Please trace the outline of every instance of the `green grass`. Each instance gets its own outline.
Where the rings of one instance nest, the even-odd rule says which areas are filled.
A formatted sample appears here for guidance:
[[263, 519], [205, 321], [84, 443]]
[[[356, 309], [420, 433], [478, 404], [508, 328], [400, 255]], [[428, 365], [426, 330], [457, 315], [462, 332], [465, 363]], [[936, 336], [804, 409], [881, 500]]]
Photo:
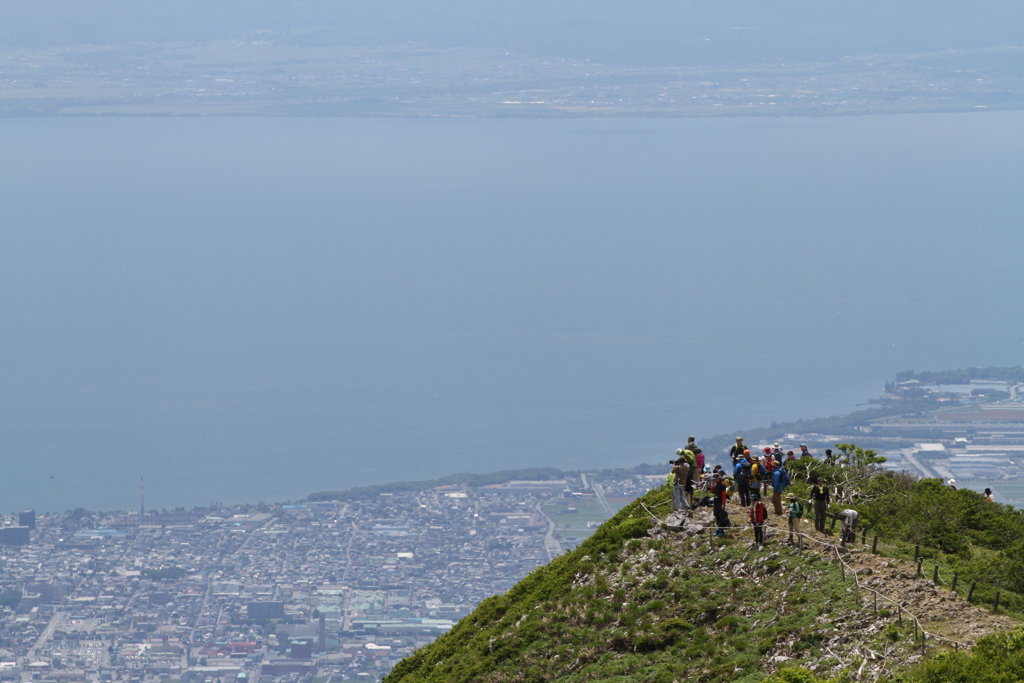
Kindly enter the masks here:
[[[765, 655], [779, 643], [793, 643], [798, 656], [814, 662], [822, 658], [821, 637], [835, 628], [829, 621], [830, 615], [861, 609], [837, 568], [811, 553], [785, 549], [770, 555], [748, 551], [748, 538], [717, 540], [712, 551], [706, 538], [663, 540], [646, 536], [651, 522], [637, 503], [630, 504], [574, 551], [533, 572], [506, 595], [489, 598], [449, 633], [399, 663], [386, 680], [390, 683], [480, 681], [688, 681], [755, 680], [762, 675]], [[667, 487], [648, 493], [642, 500], [649, 505], [667, 501]], [[742, 565], [743, 577], [728, 573], [728, 568]]]

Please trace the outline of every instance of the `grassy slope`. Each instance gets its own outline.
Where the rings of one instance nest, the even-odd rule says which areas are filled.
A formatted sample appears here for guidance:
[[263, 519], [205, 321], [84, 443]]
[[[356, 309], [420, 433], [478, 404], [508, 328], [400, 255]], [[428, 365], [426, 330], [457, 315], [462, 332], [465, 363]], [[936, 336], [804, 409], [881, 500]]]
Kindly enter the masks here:
[[400, 662], [387, 679], [387, 683], [482, 681], [689, 681], [760, 680], [780, 664], [806, 664], [831, 673], [845, 665], [831, 656], [867, 644], [896, 658], [910, 651], [909, 623], [902, 632], [894, 626], [895, 617], [883, 610], [874, 616], [856, 596], [837, 566], [824, 561], [818, 553], [788, 549], [775, 543], [766, 551], [749, 550], [749, 532], [735, 533], [712, 549], [706, 535], [692, 538], [681, 533], [653, 539], [647, 535], [650, 522], [640, 503], [653, 506], [667, 502], [668, 490], [663, 486], [623, 509], [579, 548], [534, 571], [507, 594], [489, 598], [445, 636]]

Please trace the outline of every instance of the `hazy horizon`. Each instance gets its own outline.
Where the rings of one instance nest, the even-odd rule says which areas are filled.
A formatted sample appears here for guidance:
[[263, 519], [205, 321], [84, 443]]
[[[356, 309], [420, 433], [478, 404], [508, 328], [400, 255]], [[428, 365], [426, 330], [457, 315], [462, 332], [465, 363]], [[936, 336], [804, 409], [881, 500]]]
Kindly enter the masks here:
[[223, 2], [97, 0], [93, 2], [8, 0], [0, 6], [0, 117], [77, 116], [407, 116], [440, 117], [776, 116], [1024, 109], [1024, 7], [1008, 1], [978, 3], [866, 2], [854, 4], [793, 1], [767, 4], [744, 0], [729, 3], [673, 2], [510, 2], [474, 3], [463, 0], [352, 2]]
[[140, 475], [152, 507], [299, 498], [313, 491], [474, 471], [550, 465], [570, 470], [658, 462], [689, 433], [702, 437], [779, 421], [844, 413], [873, 395], [899, 370], [1018, 364], [1024, 332], [1014, 317], [1020, 232], [1015, 190], [1021, 171], [1021, 113], [762, 120], [466, 121], [315, 119], [8, 120], [0, 123], [0, 194], [8, 228], [0, 236], [2, 399], [0, 432], [7, 471], [0, 493], [10, 509], [136, 508]]

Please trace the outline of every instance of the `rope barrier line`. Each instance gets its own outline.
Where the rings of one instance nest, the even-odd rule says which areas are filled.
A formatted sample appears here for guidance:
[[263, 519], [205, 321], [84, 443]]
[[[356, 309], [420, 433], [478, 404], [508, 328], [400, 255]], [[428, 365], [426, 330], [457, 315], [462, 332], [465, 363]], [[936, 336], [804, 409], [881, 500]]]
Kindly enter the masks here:
[[[875, 590], [865, 586], [866, 590], [880, 596], [885, 600], [892, 603], [900, 609], [910, 615], [923, 633], [939, 640], [960, 645], [967, 645], [958, 641], [953, 640], [925, 631], [921, 625], [918, 616], [910, 612], [899, 603], [894, 601]], [[880, 546], [894, 551], [895, 559], [900, 559], [899, 555], [904, 554], [911, 555], [911, 548], [906, 545], [902, 546], [898, 546], [887, 543], [879, 539], [875, 536], [872, 541], [873, 549]], [[764, 526], [766, 537], [778, 533], [784, 535], [790, 533], [779, 525], [778, 529], [766, 523]], [[971, 592], [973, 592], [974, 586], [978, 585], [986, 587], [996, 591], [997, 595], [996, 604], [998, 604], [998, 594], [1000, 591], [1000, 587], [984, 582], [980, 582], [972, 578]], [[941, 572], [936, 561], [934, 572], [936, 587], [941, 582], [948, 582], [949, 581]], [[821, 544], [835, 549], [837, 546], [817, 541], [804, 532], [796, 531], [795, 534], [809, 541]], [[738, 532], [753, 529], [753, 526], [747, 525], [739, 527], [721, 527], [721, 529], [728, 528]], [[665, 523], [655, 515], [644, 505], [645, 511], [650, 515], [652, 519], [660, 524]], [[839, 555], [838, 550], [836, 550], [837, 558], [848, 568], [853, 569]], [[652, 507], [658, 507], [671, 504], [671, 500], [652, 505]], [[860, 590], [860, 584], [855, 571], [854, 578], [855, 585], [858, 591]], [[829, 513], [827, 516], [833, 518], [833, 525], [838, 518], [837, 514]], [[666, 524], [670, 528], [676, 529], [683, 528]], [[916, 575], [920, 578], [924, 577], [923, 572]], [[958, 573], [954, 571], [954, 583]], [[954, 593], [960, 598], [960, 594], [950, 589]], [[705, 490], [696, 486], [695, 490]], [[808, 522], [810, 518], [801, 518]], [[939, 550], [934, 548], [926, 548], [929, 550]], [[975, 604], [968, 600], [968, 604]], [[719, 529], [717, 525], [712, 528]], [[742, 505], [740, 510], [744, 509]]]
[[[934, 639], [970, 648], [970, 644], [943, 637], [928, 631], [924, 629], [918, 616], [898, 602], [868, 586], [864, 586], [864, 589], [889, 602], [913, 618], [918, 628], [924, 634]], [[805, 534], [802, 534], [806, 540], [820, 545], [835, 552], [837, 560], [850, 570], [853, 575], [855, 584], [859, 590], [861, 585], [857, 577], [855, 568], [845, 561], [838, 550], [838, 546], [814, 539]]]
[[[945, 637], [925, 630], [919, 617], [899, 602], [874, 589], [864, 585], [863, 589], [879, 597], [895, 606], [901, 613], [905, 613], [913, 619], [916, 626], [921, 632], [923, 637], [930, 637], [934, 640], [940, 641], [967, 648], [971, 647], [973, 643], [966, 643]], [[855, 568], [844, 560], [837, 545], [816, 539], [804, 532], [794, 532], [799, 536], [810, 542], [823, 547], [826, 553], [830, 550], [834, 552], [838, 561], [846, 568], [850, 570], [858, 596], [862, 587]], [[660, 524], [666, 524], [660, 519], [642, 502], [641, 506], [654, 521]], [[728, 527], [736, 531], [743, 531], [753, 529], [753, 524], [739, 527]], [[764, 528], [769, 532], [773, 532], [777, 529], [765, 523]], [[777, 531], [781, 534], [789, 533], [779, 527]], [[665, 525], [671, 528], [682, 528], [671, 525]], [[708, 529], [717, 527], [707, 526]]]

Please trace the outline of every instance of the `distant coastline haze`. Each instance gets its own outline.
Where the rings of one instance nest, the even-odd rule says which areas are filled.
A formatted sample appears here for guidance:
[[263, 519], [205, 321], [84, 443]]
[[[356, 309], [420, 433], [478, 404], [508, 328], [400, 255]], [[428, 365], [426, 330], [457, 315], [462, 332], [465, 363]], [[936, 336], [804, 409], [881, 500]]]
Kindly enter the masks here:
[[692, 433], [700, 437], [778, 421], [848, 412], [874, 395], [899, 370], [1019, 364], [1024, 341], [1019, 305], [1021, 236], [1018, 194], [1024, 163], [1024, 113], [1006, 113], [825, 118], [557, 121], [381, 119], [10, 119], [0, 122], [0, 292], [0, 452], [5, 466], [0, 491], [6, 510], [137, 509], [139, 478], [144, 475], [148, 508], [297, 499], [315, 490], [532, 466], [584, 469], [662, 461]]

